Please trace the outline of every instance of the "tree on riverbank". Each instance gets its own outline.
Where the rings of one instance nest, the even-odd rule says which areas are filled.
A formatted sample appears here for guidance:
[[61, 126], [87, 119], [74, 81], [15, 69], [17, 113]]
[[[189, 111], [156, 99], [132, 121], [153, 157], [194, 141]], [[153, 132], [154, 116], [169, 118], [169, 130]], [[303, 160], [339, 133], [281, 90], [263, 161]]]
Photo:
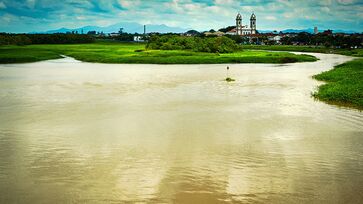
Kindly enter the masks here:
[[145, 49], [160, 50], [189, 50], [197, 52], [218, 53], [231, 53], [238, 50], [239, 46], [231, 39], [227, 37], [189, 37], [172, 35], [168, 35], [160, 36], [155, 35], [150, 38], [148, 43]]
[[363, 35], [361, 34], [349, 34], [351, 35], [343, 34], [332, 34], [320, 33], [316, 35], [304, 32], [303, 33], [299, 33], [291, 36], [287, 35], [282, 38], [281, 40], [281, 44], [286, 45], [300, 44], [303, 45], [316, 45], [328, 47], [344, 48], [361, 47], [363, 46]]

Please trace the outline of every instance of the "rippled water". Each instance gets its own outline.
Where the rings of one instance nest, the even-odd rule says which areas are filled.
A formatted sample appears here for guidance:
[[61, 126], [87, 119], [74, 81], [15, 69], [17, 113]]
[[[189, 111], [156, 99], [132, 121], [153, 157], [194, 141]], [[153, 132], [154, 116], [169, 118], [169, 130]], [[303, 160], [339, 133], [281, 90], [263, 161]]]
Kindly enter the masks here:
[[310, 79], [313, 75], [352, 58], [335, 55], [313, 54], [321, 58], [319, 62], [281, 65], [253, 64], [230, 65], [230, 75], [237, 80], [234, 84], [222, 81], [226, 76], [225, 65], [113, 65], [82, 63], [68, 58], [59, 60], [17, 65], [0, 65], [0, 203], [118, 203], [122, 202], [179, 203], [208, 203], [231, 202], [254, 203], [358, 203], [363, 201], [363, 113], [356, 110], [341, 108], [316, 101], [310, 96], [320, 82]]

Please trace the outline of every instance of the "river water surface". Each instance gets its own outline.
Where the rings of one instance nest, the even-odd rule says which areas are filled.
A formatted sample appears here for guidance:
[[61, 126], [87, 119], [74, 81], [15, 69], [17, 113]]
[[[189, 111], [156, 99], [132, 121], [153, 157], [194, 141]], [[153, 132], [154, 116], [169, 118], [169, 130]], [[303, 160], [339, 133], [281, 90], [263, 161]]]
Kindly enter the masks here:
[[121, 203], [125, 202], [170, 203], [221, 203], [225, 202], [244, 203], [363, 203], [363, 113], [355, 110], [333, 106], [314, 100], [310, 95], [320, 83], [310, 77], [352, 58], [336, 55], [313, 54], [322, 60], [315, 62], [280, 65], [260, 64], [231, 64], [230, 76], [237, 81], [229, 84], [223, 81], [226, 76], [225, 65], [115, 65], [84, 63], [69, 58], [26, 64], [0, 65], [0, 203]]

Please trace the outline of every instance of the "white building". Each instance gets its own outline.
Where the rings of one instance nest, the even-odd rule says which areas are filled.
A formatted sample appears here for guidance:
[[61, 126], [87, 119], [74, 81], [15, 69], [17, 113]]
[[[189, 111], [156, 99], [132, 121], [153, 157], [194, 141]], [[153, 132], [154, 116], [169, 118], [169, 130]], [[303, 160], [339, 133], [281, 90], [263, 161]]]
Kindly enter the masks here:
[[121, 35], [118, 33], [110, 33], [109, 36], [111, 37], [115, 37]]
[[254, 13], [251, 15], [250, 22], [250, 28], [248, 28], [248, 25], [243, 26], [242, 21], [242, 16], [239, 12], [236, 18], [236, 28], [233, 29], [227, 32], [226, 33], [226, 34], [231, 35], [235, 35], [244, 36], [253, 35], [257, 33], [256, 24], [256, 16]]
[[144, 42], [143, 36], [134, 36], [134, 41], [137, 42]]
[[269, 41], [273, 41], [277, 43], [281, 43], [280, 42], [282, 38], [282, 36], [278, 35], [274, 36], [269, 36], [268, 39]]
[[314, 27], [314, 34], [318, 34], [319, 32], [318, 33], [318, 28], [316, 27]]

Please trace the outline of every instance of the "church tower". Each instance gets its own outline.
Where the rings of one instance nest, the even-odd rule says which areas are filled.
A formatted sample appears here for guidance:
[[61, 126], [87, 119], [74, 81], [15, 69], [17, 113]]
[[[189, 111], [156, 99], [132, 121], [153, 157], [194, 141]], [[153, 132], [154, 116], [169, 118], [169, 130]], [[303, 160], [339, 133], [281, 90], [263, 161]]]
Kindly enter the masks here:
[[242, 22], [242, 17], [240, 13], [239, 12], [236, 18], [236, 34], [238, 35], [242, 35], [242, 27], [243, 29]]
[[253, 13], [251, 16], [250, 20], [250, 24], [251, 34], [256, 34], [256, 15]]

